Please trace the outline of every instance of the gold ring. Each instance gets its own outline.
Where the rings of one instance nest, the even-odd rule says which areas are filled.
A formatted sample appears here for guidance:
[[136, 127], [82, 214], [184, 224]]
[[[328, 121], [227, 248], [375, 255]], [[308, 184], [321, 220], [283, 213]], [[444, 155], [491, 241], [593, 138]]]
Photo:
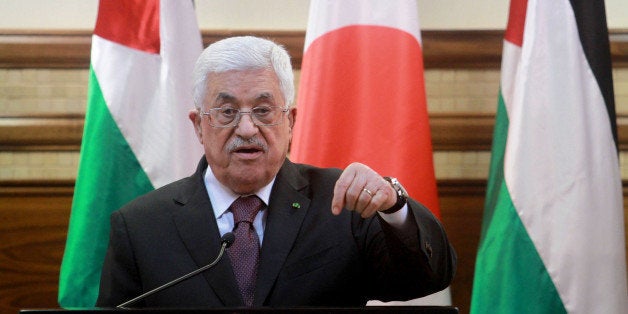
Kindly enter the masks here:
[[363, 190], [362, 191], [367, 193], [371, 198], [374, 196], [374, 193], [368, 189], [367, 188], [363, 188]]

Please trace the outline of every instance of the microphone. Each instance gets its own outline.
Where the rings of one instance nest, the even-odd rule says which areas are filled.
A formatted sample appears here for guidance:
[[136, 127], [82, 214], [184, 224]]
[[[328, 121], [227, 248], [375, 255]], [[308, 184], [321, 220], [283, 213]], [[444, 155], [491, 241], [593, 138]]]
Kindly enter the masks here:
[[129, 305], [141, 300], [156, 293], [179, 283], [194, 276], [211, 268], [217, 264], [220, 260], [224, 254], [225, 250], [231, 246], [235, 240], [235, 236], [232, 232], [228, 232], [221, 237], [221, 248], [217, 257], [210, 263], [198, 269], [180, 277], [173, 280], [163, 285], [153, 289], [132, 299], [125, 302], [115, 307], [118, 308], [125, 308]]

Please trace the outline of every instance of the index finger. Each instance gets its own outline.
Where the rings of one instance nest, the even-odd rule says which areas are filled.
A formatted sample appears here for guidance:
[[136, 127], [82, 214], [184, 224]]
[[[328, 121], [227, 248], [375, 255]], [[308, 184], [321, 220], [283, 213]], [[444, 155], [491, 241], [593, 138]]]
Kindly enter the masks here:
[[331, 205], [332, 205], [332, 213], [335, 215], [339, 215], [345, 205], [345, 196], [348, 189], [355, 176], [355, 172], [348, 168], [341, 174], [334, 187], [334, 192]]

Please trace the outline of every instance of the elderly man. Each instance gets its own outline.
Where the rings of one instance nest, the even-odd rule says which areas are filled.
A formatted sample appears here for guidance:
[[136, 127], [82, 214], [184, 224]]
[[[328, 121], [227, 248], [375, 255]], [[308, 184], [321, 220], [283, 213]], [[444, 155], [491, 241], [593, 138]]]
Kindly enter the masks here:
[[455, 272], [456, 256], [441, 225], [425, 207], [407, 196], [397, 179], [382, 176], [363, 164], [355, 163], [344, 169], [325, 169], [291, 162], [287, 157], [295, 118], [293, 74], [289, 56], [283, 48], [268, 40], [248, 36], [224, 39], [209, 46], [196, 63], [194, 96], [197, 107], [188, 114], [205, 154], [193, 175], [142, 196], [112, 214], [110, 243], [102, 273], [98, 306], [114, 306], [203, 266], [213, 260], [221, 247], [221, 236], [229, 232], [235, 233], [235, 241], [215, 267], [137, 302], [134, 306], [157, 307], [220, 307], [364, 306], [368, 300], [405, 300], [422, 296], [441, 290], [449, 285]]

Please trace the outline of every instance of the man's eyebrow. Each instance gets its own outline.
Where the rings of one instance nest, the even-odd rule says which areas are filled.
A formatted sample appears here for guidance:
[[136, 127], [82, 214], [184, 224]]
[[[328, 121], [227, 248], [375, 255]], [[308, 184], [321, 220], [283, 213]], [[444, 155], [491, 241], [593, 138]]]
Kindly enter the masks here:
[[[230, 103], [236, 105], [240, 103], [237, 97], [227, 92], [219, 92], [215, 99], [215, 104], [221, 104]], [[266, 102], [274, 102], [275, 98], [271, 92], [260, 92], [254, 99], [255, 103]]]
[[261, 92], [256, 98], [257, 101], [266, 101], [271, 100], [269, 101], [274, 101], [274, 99], [273, 95], [269, 92]]
[[228, 93], [224, 92], [219, 92], [215, 99], [216, 104], [217, 103], [232, 103], [236, 101], [236, 97]]

